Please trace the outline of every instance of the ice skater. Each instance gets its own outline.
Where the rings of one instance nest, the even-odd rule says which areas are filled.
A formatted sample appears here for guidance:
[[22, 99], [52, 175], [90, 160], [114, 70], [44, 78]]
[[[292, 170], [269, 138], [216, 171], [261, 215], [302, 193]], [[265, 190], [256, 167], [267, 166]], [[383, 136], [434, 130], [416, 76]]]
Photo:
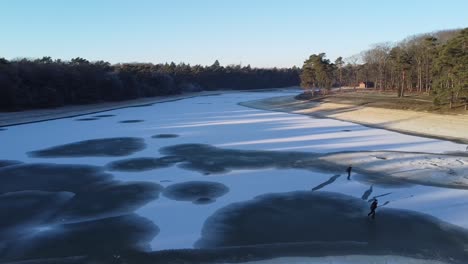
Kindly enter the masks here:
[[369, 217], [370, 215], [372, 219], [375, 219], [375, 216], [376, 212], [375, 211], [378, 206], [378, 200], [376, 199], [375, 198], [370, 207], [370, 209], [371, 210], [368, 214]]
[[346, 169], [346, 171], [348, 174], [348, 175], [347, 179], [350, 180], [351, 173], [352, 169], [352, 165], [348, 165], [350, 166]]

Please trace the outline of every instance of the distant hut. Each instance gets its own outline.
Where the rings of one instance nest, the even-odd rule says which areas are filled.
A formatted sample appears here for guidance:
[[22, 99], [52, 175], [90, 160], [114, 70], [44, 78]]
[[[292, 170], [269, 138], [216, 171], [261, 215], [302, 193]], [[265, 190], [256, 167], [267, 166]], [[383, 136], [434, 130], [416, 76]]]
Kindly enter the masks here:
[[358, 88], [364, 89], [365, 88], [373, 88], [374, 86], [374, 82], [367, 81], [369, 82], [360, 82]]

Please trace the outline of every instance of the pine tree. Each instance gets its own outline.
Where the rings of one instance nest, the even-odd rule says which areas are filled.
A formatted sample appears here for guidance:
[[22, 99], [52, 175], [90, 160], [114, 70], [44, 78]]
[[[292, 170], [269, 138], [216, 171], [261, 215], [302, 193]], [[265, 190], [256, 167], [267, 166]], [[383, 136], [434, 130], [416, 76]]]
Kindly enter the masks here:
[[454, 101], [463, 96], [468, 96], [468, 28], [465, 28], [454, 38], [450, 40], [444, 45], [441, 48], [435, 63], [434, 73], [437, 77], [435, 81], [434, 93], [438, 102], [442, 102], [448, 100], [451, 109]]

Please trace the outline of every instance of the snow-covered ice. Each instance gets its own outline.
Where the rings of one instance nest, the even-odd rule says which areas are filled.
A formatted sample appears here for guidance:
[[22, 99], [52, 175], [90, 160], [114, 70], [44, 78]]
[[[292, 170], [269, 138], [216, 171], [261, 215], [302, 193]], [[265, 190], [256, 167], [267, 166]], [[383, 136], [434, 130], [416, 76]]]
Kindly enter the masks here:
[[[222, 149], [262, 151], [318, 153], [323, 160], [336, 165], [338, 170], [343, 169], [342, 175], [329, 184], [320, 185], [335, 175], [322, 170], [313, 170], [290, 167], [280, 168], [265, 167], [253, 168], [233, 167], [221, 173], [205, 173], [182, 166], [170, 165], [151, 170], [133, 172], [123, 171], [109, 171], [116, 180], [123, 182], [154, 182], [166, 187], [173, 184], [191, 181], [205, 181], [222, 183], [230, 190], [211, 203], [201, 204], [170, 199], [162, 195], [135, 210], [137, 214], [150, 220], [159, 227], [159, 233], [150, 242], [151, 250], [192, 248], [199, 238], [206, 219], [220, 209], [233, 203], [248, 201], [261, 194], [300, 191], [308, 191], [317, 186], [322, 191], [338, 192], [361, 199], [372, 185], [372, 191], [367, 198], [383, 195], [378, 200], [388, 208], [411, 210], [431, 215], [439, 219], [468, 229], [468, 156], [428, 156], [424, 153], [442, 154], [448, 152], [463, 152], [466, 146], [447, 141], [407, 135], [330, 119], [315, 119], [306, 116], [252, 109], [237, 105], [241, 102], [281, 95], [285, 92], [243, 92], [212, 96], [205, 96], [141, 107], [134, 107], [104, 112], [112, 116], [85, 121], [69, 118], [8, 127], [0, 132], [1, 160], [14, 160], [29, 163], [75, 164], [103, 166], [118, 160], [143, 157], [159, 158], [166, 156], [158, 151], [162, 148], [182, 144], [204, 144]], [[79, 141], [118, 137], [142, 138], [147, 147], [128, 156], [39, 157], [27, 153]], [[404, 179], [417, 180], [428, 184], [410, 182], [404, 186], [373, 183], [360, 178], [360, 169], [373, 173], [385, 172]], [[353, 164], [356, 171], [351, 181], [347, 181], [344, 169], [349, 164]], [[438, 184], [445, 181], [459, 186], [447, 188]], [[404, 263], [396, 257], [390, 261], [373, 263]], [[173, 137], [151, 137], [159, 134], [171, 134]], [[142, 120], [142, 122], [121, 123], [126, 120]], [[329, 263], [342, 263], [339, 258]], [[87, 115], [79, 118], [90, 118], [95, 115]], [[319, 263], [303, 261], [298, 263]]]

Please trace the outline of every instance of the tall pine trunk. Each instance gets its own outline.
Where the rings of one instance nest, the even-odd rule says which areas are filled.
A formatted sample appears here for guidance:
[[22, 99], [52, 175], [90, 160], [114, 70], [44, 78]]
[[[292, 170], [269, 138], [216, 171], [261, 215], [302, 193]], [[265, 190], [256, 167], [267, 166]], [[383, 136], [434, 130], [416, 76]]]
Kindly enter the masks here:
[[402, 73], [402, 80], [401, 87], [399, 93], [399, 97], [404, 97], [404, 93], [406, 82], [406, 70], [403, 70]]

